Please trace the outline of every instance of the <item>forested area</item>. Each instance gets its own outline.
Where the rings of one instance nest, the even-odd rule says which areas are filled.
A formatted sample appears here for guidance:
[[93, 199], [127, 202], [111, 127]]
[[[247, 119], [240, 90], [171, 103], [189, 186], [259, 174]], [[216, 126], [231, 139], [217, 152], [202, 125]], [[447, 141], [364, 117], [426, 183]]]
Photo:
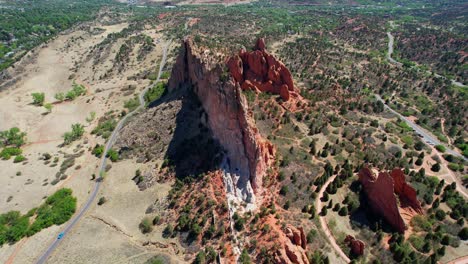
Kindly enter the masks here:
[[116, 2], [109, 0], [90, 0], [76, 1], [57, 0], [55, 1], [34, 1], [34, 5], [27, 1], [10, 1], [0, 4], [0, 70], [7, 68], [33, 47], [46, 41], [57, 34], [59, 32], [69, 28], [76, 23], [89, 20], [94, 17], [102, 6]]

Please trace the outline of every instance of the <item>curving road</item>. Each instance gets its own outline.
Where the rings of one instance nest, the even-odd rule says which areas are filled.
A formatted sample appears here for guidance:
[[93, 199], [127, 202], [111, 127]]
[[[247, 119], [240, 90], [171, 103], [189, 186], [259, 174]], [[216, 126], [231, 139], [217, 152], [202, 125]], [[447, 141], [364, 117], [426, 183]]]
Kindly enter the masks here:
[[[390, 108], [380, 96], [381, 95], [375, 95], [376, 98], [383, 103], [385, 108], [396, 115], [401, 119], [405, 121], [408, 125], [422, 137], [424, 142], [432, 146], [437, 145], [444, 145], [435, 137], [407, 118]], [[398, 65], [402, 65], [390, 56], [393, 52], [394, 38], [390, 32], [386, 32], [389, 40], [388, 46], [387, 59], [392, 63]], [[451, 149], [447, 147], [446, 152], [455, 156], [462, 158], [466, 161], [468, 161], [468, 159], [458, 152]], [[451, 80], [454, 85], [459, 85], [464, 86], [463, 84], [455, 82], [454, 80]], [[391, 26], [393, 29], [393, 21], [390, 21]], [[435, 74], [435, 76], [444, 78], [445, 77]]]
[[[59, 234], [61, 237], [59, 240], [58, 236], [37, 261], [36, 264], [42, 264], [46, 262], [48, 258], [64, 238], [88, 210], [93, 203], [99, 191], [104, 176], [107, 158], [107, 153], [112, 147], [121, 129], [127, 120], [141, 109], [145, 107], [144, 95], [150, 88], [154, 86], [154, 83], [149, 85], [140, 93], [139, 98], [140, 105], [133, 111], [129, 113], [123, 118], [120, 120], [109, 139], [105, 147], [104, 153], [103, 153], [99, 170], [100, 176], [96, 181], [92, 192], [88, 199], [77, 215], [76, 214], [61, 233]], [[159, 82], [162, 71], [166, 62], [167, 56], [167, 51], [169, 46], [171, 42], [167, 41], [163, 47], [163, 56], [161, 62], [159, 66], [158, 77], [155, 83]]]

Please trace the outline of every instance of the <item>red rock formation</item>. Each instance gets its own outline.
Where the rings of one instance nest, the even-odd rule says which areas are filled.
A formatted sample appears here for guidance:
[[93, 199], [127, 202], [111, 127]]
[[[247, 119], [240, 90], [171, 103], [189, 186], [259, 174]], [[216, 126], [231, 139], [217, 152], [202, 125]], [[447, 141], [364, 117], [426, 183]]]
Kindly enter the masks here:
[[[370, 205], [373, 210], [383, 216], [398, 232], [403, 233], [406, 228], [406, 224], [402, 216], [402, 209], [408, 209], [417, 214], [422, 214], [422, 209], [420, 204], [416, 197], [416, 191], [405, 182], [404, 173], [399, 169], [394, 169], [391, 173], [385, 172], [378, 173], [378, 177], [369, 167], [363, 167], [359, 173], [359, 179], [367, 196]], [[404, 219], [408, 221], [411, 219]]]
[[422, 208], [420, 203], [417, 199], [417, 194], [414, 188], [407, 184], [405, 180], [405, 176], [403, 170], [396, 168], [391, 171], [390, 175], [392, 176], [394, 184], [394, 191], [398, 196], [400, 200], [401, 207], [410, 207], [418, 213], [423, 214]]
[[[262, 224], [270, 226], [270, 231], [265, 233], [261, 232], [256, 238], [258, 244], [270, 251], [270, 255], [273, 255], [274, 259], [274, 263], [282, 263], [307, 264], [309, 263], [306, 252], [307, 243], [303, 228], [297, 228], [291, 225], [286, 225], [286, 227], [282, 228], [278, 220], [272, 215], [268, 215], [262, 219]], [[256, 263], [261, 263], [262, 259], [256, 259]]]
[[239, 83], [243, 90], [251, 90], [263, 92], [269, 92], [275, 94], [279, 94], [284, 101], [288, 101], [292, 95], [297, 96], [291, 74], [282, 62], [278, 61], [275, 57], [266, 51], [264, 41], [261, 37], [257, 42], [254, 51], [249, 52], [242, 50], [236, 55], [230, 58], [226, 62], [230, 72], [235, 81]]
[[365, 245], [363, 241], [356, 239], [352, 236], [351, 235], [347, 235], [344, 241], [346, 243], [347, 243], [351, 250], [354, 255], [361, 256], [364, 254]]
[[[178, 57], [172, 71], [171, 77], [169, 81], [169, 91], [190, 86], [198, 97], [208, 115], [208, 125], [217, 139], [227, 152], [231, 169], [241, 176], [237, 185], [242, 190], [247, 191], [250, 184], [255, 192], [261, 189], [263, 177], [267, 174], [267, 169], [273, 166], [276, 150], [270, 142], [262, 138], [255, 125], [245, 97], [242, 93], [239, 83], [231, 79], [225, 82], [219, 81], [224, 69], [222, 65], [210, 62], [210, 58], [204, 56], [203, 50], [195, 46], [190, 38], [184, 41], [181, 52]], [[229, 64], [241, 65], [241, 62], [234, 57]], [[244, 72], [240, 71], [235, 78], [241, 78]]]

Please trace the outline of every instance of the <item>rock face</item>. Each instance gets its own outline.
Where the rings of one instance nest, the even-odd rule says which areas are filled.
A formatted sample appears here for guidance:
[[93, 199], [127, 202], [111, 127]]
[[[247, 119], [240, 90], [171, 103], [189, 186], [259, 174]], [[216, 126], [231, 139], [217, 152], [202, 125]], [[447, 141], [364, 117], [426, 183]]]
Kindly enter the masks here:
[[307, 242], [305, 236], [304, 232], [302, 228], [296, 228], [290, 225], [289, 224], [286, 228], [285, 234], [289, 241], [285, 241], [283, 249], [278, 251], [277, 258], [277, 263], [293, 263], [298, 264], [309, 263], [306, 255], [304, 249], [306, 249]]
[[227, 152], [227, 158], [231, 172], [237, 180], [236, 185], [246, 200], [249, 200], [249, 190], [253, 189], [256, 194], [261, 189], [263, 177], [267, 174], [267, 169], [273, 165], [276, 151], [272, 144], [261, 137], [255, 125], [245, 97], [242, 93], [240, 85], [231, 78], [226, 81], [221, 81], [220, 77], [223, 73], [223, 66], [219, 64], [210, 62], [210, 58], [205, 56], [204, 51], [194, 45], [192, 39], [188, 38], [182, 44], [181, 51], [173, 68], [169, 84], [169, 91], [191, 87], [199, 99], [207, 115], [207, 125], [212, 131], [213, 135], [220, 143]]
[[404, 174], [402, 170], [397, 168], [392, 170], [391, 172], [380, 172], [378, 175], [369, 168], [364, 166], [359, 173], [359, 179], [367, 196], [367, 198], [371, 207], [374, 211], [382, 216], [400, 233], [404, 233], [406, 226], [414, 214], [423, 214], [420, 203], [416, 197], [416, 191], [406, 183]]
[[351, 250], [354, 255], [361, 256], [364, 254], [365, 245], [363, 241], [356, 239], [352, 236], [351, 235], [347, 235], [344, 241], [346, 243], [347, 243]]
[[278, 61], [275, 57], [266, 51], [264, 39], [260, 38], [257, 42], [254, 51], [249, 52], [242, 50], [236, 55], [227, 60], [227, 65], [232, 76], [236, 82], [238, 82], [243, 90], [251, 90], [263, 92], [269, 92], [275, 94], [279, 94], [284, 101], [288, 101], [293, 94], [296, 95], [294, 85], [290, 71], [285, 66], [282, 62]]

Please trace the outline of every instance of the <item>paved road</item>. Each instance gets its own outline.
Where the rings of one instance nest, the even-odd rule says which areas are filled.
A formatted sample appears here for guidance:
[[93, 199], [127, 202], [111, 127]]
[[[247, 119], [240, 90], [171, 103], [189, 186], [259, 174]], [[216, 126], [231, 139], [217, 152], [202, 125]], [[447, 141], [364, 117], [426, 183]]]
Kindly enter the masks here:
[[[433, 146], [436, 145], [445, 145], [434, 136], [427, 132], [419, 126], [410, 120], [392, 109], [387, 105], [385, 103], [379, 95], [375, 95], [376, 98], [383, 103], [386, 109], [387, 109], [396, 115], [401, 119], [405, 121], [408, 125], [422, 137], [424, 142]], [[394, 38], [390, 32], [386, 32], [389, 40], [387, 57], [390, 62], [401, 66], [401, 63], [394, 60], [391, 56], [393, 52]], [[468, 161], [468, 159], [458, 152], [446, 147], [447, 151], [446, 152], [455, 156], [462, 158], [466, 161]], [[452, 83], [463, 86], [463, 84], [456, 82], [452, 80]], [[435, 76], [444, 77], [439, 75], [438, 75]], [[393, 23], [391, 23], [391, 24], [393, 28]]]
[[[436, 145], [444, 145], [437, 138], [416, 124], [412, 121], [400, 114], [388, 106], [380, 96], [381, 95], [375, 95], [376, 99], [382, 102], [385, 108], [403, 120], [417, 133], [422, 137], [424, 143], [426, 143], [436, 154], [442, 161], [442, 165], [448, 172], [449, 177], [455, 182], [457, 183], [457, 190], [464, 196], [468, 198], [468, 194], [463, 186], [463, 184], [449, 168], [443, 158], [440, 154], [434, 147]], [[394, 63], [395, 60], [390, 57], [393, 51], [393, 43], [394, 39], [390, 32], [386, 32], [389, 38], [388, 54], [388, 58], [390, 62]], [[446, 146], [446, 152], [455, 156], [462, 158], [466, 161], [468, 160], [467, 158], [458, 152], [451, 149]], [[453, 79], [452, 82], [455, 85], [459, 85], [463, 86], [463, 84], [455, 82]], [[445, 77], [435, 74], [435, 75], [439, 77], [446, 78]], [[393, 23], [391, 23], [392, 29], [393, 27]]]
[[388, 40], [389, 38], [388, 47], [387, 58], [390, 62], [400, 66], [403, 64], [399, 62], [392, 58], [391, 56], [393, 53], [394, 40], [394, 36], [389, 32], [387, 32]]
[[320, 212], [321, 212], [322, 207], [327, 205], [323, 205], [321, 199], [327, 187], [337, 176], [338, 175], [333, 175], [335, 176], [330, 177], [327, 181], [322, 187], [319, 192], [316, 201], [316, 212], [319, 218], [321, 226], [327, 237], [331, 245], [342, 259], [346, 263], [350, 263], [350, 259], [349, 258], [343, 251], [337, 243], [326, 222], [325, 218], [321, 216]]
[[[141, 109], [145, 107], [144, 94], [155, 84], [151, 84], [144, 89], [140, 94], [139, 97], [140, 106], [120, 120], [113, 132], [106, 145], [105, 150], [102, 157], [101, 162], [99, 169], [100, 174], [99, 178], [95, 182], [94, 188], [87, 201], [81, 209], [77, 215], [75, 215], [65, 228], [60, 234], [63, 234], [61, 239], [56, 238], [43, 254], [36, 262], [38, 264], [42, 264], [46, 262], [48, 258], [51, 254], [65, 237], [81, 218], [88, 210], [93, 203], [99, 191], [104, 176], [108, 152], [112, 147], [121, 129], [125, 123], [128, 118], [132, 116], [136, 113]], [[163, 56], [160, 64], [158, 73], [158, 77], [155, 83], [159, 82], [162, 71], [166, 62], [167, 56], [167, 50], [170, 44], [170, 40], [164, 44], [163, 49]]]

